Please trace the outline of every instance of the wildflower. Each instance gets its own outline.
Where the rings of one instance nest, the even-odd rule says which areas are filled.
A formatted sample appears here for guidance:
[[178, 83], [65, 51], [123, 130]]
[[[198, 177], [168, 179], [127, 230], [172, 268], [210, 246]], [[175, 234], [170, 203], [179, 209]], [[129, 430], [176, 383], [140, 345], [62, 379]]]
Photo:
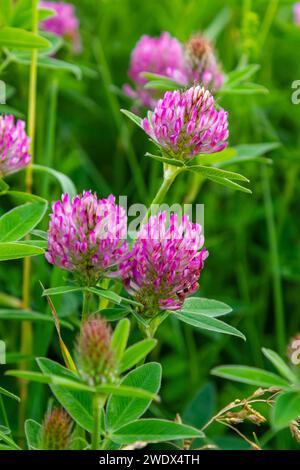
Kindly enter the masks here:
[[300, 2], [294, 4], [294, 20], [296, 24], [300, 26]]
[[139, 302], [144, 305], [142, 313], [150, 317], [154, 316], [161, 310], [177, 310], [181, 308], [186, 297], [196, 292], [199, 286], [198, 280], [208, 254], [207, 250], [203, 248], [204, 238], [201, 232], [201, 226], [190, 222], [188, 216], [183, 216], [180, 222], [176, 214], [171, 214], [167, 224], [167, 212], [163, 212], [149, 218], [148, 224], [143, 225], [135, 242], [125, 261], [120, 264], [120, 272], [126, 289]]
[[221, 108], [218, 112], [214, 105], [214, 99], [210, 92], [201, 86], [194, 86], [183, 92], [178, 91], [166, 92], [163, 99], [159, 100], [153, 113], [149, 113], [147, 118], [143, 118], [142, 126], [145, 131], [155, 142], [161, 146], [162, 150], [167, 156], [185, 160], [189, 159], [198, 154], [208, 154], [218, 152], [225, 148], [228, 144], [227, 140], [229, 135], [228, 128], [228, 113]]
[[138, 41], [131, 55], [130, 68], [128, 74], [136, 86], [133, 90], [128, 84], [124, 87], [126, 94], [133, 98], [138, 100], [146, 107], [153, 109], [160, 95], [156, 90], [148, 90], [143, 87], [147, 83], [147, 79], [142, 76], [142, 72], [149, 72], [154, 73], [168, 77], [183, 85], [187, 85], [188, 81], [183, 45], [175, 38], [171, 37], [168, 32], [163, 32], [158, 38], [145, 35]]
[[42, 425], [40, 437], [40, 446], [42, 450], [65, 450], [70, 449], [72, 438], [72, 433], [73, 423], [69, 415], [65, 411], [64, 409], [57, 407], [48, 412], [45, 417]]
[[115, 381], [116, 373], [116, 362], [114, 353], [111, 347], [111, 329], [101, 317], [96, 315], [92, 315], [82, 325], [81, 330], [78, 336], [75, 351], [77, 368], [83, 379], [91, 385], [97, 385], [105, 383], [111, 383]]
[[215, 91], [220, 89], [224, 81], [224, 76], [221, 72], [216, 59], [216, 55], [212, 45], [204, 36], [196, 35], [190, 38], [185, 47], [187, 64], [189, 72], [190, 83], [196, 82], [203, 84], [205, 87]]
[[112, 270], [117, 266], [127, 248], [126, 241], [122, 240], [126, 237], [127, 218], [124, 209], [115, 203], [115, 199], [112, 194], [106, 199], [97, 199], [97, 195], [87, 191], [81, 196], [77, 196], [70, 202], [68, 194], [63, 194], [61, 201], [56, 201], [53, 205], [53, 211], [50, 217], [48, 236], [48, 250], [45, 255], [48, 262], [74, 273], [84, 285], [95, 285], [101, 276], [112, 274]]
[[10, 114], [5, 116], [0, 116], [0, 177], [19, 171], [29, 163], [31, 159], [31, 156], [29, 152], [29, 146], [30, 140], [25, 131], [25, 122], [21, 120], [17, 120], [16, 124], [14, 124], [14, 117]]
[[81, 50], [81, 43], [79, 33], [79, 22], [77, 17], [75, 13], [75, 9], [73, 5], [69, 3], [62, 2], [40, 1], [39, 6], [41, 8], [55, 10], [55, 15], [41, 22], [41, 28], [49, 32], [54, 34], [65, 38], [71, 40], [73, 47], [74, 52], [79, 53]]

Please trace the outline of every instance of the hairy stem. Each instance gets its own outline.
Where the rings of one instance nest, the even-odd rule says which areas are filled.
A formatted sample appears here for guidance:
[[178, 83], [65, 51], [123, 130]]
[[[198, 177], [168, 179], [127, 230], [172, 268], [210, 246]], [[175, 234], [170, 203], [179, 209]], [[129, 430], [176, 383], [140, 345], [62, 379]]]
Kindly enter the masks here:
[[93, 427], [92, 434], [91, 449], [94, 450], [98, 450], [100, 449], [100, 445], [101, 423], [101, 412], [105, 401], [103, 397], [99, 395], [95, 394], [93, 398]]
[[91, 309], [92, 293], [85, 290], [83, 292], [83, 296], [82, 315], [82, 322], [88, 321], [86, 320], [88, 319], [90, 312], [91, 314]]
[[183, 170], [174, 166], [164, 164], [164, 178], [162, 183], [151, 204], [144, 218], [141, 223], [141, 226], [146, 223], [148, 219], [151, 214], [156, 214], [156, 208], [152, 206], [158, 205], [162, 203], [166, 195], [173, 183], [178, 174]]

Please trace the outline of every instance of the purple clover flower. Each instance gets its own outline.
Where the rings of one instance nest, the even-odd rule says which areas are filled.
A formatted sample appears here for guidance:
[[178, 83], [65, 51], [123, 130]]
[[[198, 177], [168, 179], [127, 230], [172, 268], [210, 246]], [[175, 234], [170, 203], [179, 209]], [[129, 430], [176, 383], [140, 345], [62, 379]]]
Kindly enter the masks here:
[[25, 131], [25, 122], [21, 120], [17, 120], [16, 125], [14, 122], [14, 117], [10, 114], [5, 116], [0, 116], [0, 177], [16, 172], [29, 164], [31, 157], [29, 150], [30, 140]]
[[45, 30], [58, 36], [64, 37], [71, 40], [73, 45], [74, 52], [79, 53], [81, 50], [81, 43], [79, 33], [79, 22], [77, 17], [75, 13], [75, 9], [73, 5], [69, 3], [62, 2], [40, 1], [38, 7], [46, 9], [51, 9], [55, 11], [55, 16], [48, 18], [41, 22], [41, 28]]
[[158, 101], [153, 113], [148, 113], [148, 117], [143, 119], [142, 126], [146, 133], [160, 146], [167, 156], [185, 160], [189, 159], [198, 154], [208, 154], [218, 152], [224, 149], [228, 144], [227, 140], [229, 135], [228, 126], [228, 113], [221, 108], [218, 112], [214, 105], [214, 99], [210, 92], [201, 86], [195, 86], [183, 92], [178, 91], [166, 92], [163, 98]]
[[124, 89], [126, 94], [132, 98], [136, 99], [146, 107], [153, 109], [159, 97], [159, 93], [155, 90], [148, 90], [143, 87], [148, 81], [141, 75], [144, 71], [166, 76], [174, 80], [183, 86], [188, 84], [188, 79], [183, 46], [177, 39], [170, 36], [168, 32], [164, 32], [158, 37], [151, 37], [147, 35], [142, 36], [136, 45], [132, 52], [130, 66], [128, 74], [136, 86], [134, 90], [130, 85], [125, 85]]
[[113, 271], [121, 260], [127, 249], [126, 237], [127, 227], [127, 218], [124, 209], [115, 203], [115, 199], [112, 194], [105, 199], [97, 199], [97, 195], [87, 191], [81, 196], [76, 196], [71, 202], [67, 193], [63, 195], [61, 201], [56, 201], [53, 205], [53, 211], [50, 217], [48, 236], [48, 250], [45, 255], [49, 263], [72, 272], [86, 285], [95, 285], [102, 275], [113, 275]]
[[201, 232], [201, 226], [190, 222], [188, 216], [183, 216], [180, 222], [176, 214], [171, 214], [167, 224], [167, 212], [162, 212], [157, 215], [150, 217], [148, 223], [142, 226], [138, 236], [125, 260], [120, 264], [120, 272], [126, 289], [136, 300], [144, 305], [143, 314], [149, 317], [155, 316], [159, 310], [177, 310], [181, 308], [186, 297], [196, 292], [199, 286], [198, 280], [208, 254], [207, 250], [203, 248], [204, 238]]
[[294, 12], [294, 18], [295, 24], [299, 25], [300, 27], [300, 2], [296, 3], [295, 2], [293, 10]]

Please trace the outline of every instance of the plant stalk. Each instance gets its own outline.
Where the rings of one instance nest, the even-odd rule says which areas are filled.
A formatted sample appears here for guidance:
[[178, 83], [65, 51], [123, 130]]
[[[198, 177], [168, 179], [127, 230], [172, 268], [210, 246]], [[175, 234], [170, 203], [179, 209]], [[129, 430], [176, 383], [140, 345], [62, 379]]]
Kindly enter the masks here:
[[93, 427], [92, 434], [91, 449], [94, 450], [98, 450], [100, 449], [100, 445], [101, 423], [101, 412], [105, 401], [102, 395], [95, 394], [93, 398]]
[[83, 322], [87, 321], [90, 313], [91, 308], [92, 294], [92, 293], [85, 290], [83, 292], [83, 296], [82, 315], [82, 322]]
[[161, 204], [174, 181], [177, 176], [183, 169], [170, 165], [164, 164], [164, 178], [162, 184], [159, 189], [154, 198], [145, 216], [142, 221], [140, 226], [146, 223], [149, 217], [157, 212], [156, 209], [158, 208], [153, 208], [153, 206]]
[[[36, 105], [37, 83], [37, 64], [38, 54], [37, 49], [33, 49], [31, 53], [31, 59], [29, 83], [28, 123], [28, 134], [30, 138], [30, 150], [32, 157], [31, 161], [26, 169], [25, 184], [26, 192], [30, 194], [32, 193], [33, 174], [32, 167], [34, 156], [35, 130], [36, 122]], [[26, 257], [23, 261], [22, 305], [24, 309], [30, 309], [30, 285], [31, 263], [30, 257]], [[25, 355], [30, 355], [32, 347], [32, 326], [30, 322], [24, 321], [21, 326], [21, 353]], [[25, 418], [28, 393], [28, 383], [25, 381], [21, 381], [20, 391], [21, 401], [19, 412], [19, 426], [21, 430], [23, 426], [23, 422]], [[37, 0], [32, 0], [32, 33], [38, 33], [38, 4]], [[24, 368], [23, 360], [20, 364], [20, 369]]]

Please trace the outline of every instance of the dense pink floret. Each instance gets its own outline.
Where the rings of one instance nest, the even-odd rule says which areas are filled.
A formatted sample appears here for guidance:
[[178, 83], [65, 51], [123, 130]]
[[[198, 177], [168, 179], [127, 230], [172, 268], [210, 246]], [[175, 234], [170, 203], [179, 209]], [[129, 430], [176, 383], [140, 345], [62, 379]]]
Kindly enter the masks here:
[[189, 159], [198, 154], [208, 154], [218, 152], [225, 148], [228, 144], [227, 140], [229, 135], [228, 128], [228, 114], [221, 108], [218, 112], [215, 108], [214, 99], [208, 90], [199, 86], [195, 86], [183, 92], [178, 91], [166, 92], [163, 99], [159, 100], [155, 108], [153, 113], [149, 113], [148, 118], [143, 119], [142, 124], [144, 130], [168, 155], [183, 159]]
[[201, 232], [201, 226], [190, 222], [187, 216], [183, 216], [179, 222], [177, 215], [172, 214], [168, 222], [166, 212], [162, 212], [149, 218], [148, 224], [143, 225], [135, 242], [125, 261], [121, 263], [120, 270], [126, 290], [144, 305], [144, 314], [151, 316], [155, 315], [159, 310], [177, 310], [181, 308], [186, 297], [196, 292], [199, 286], [198, 280], [208, 254], [207, 250], [203, 248], [204, 238]]
[[17, 120], [16, 125], [14, 122], [14, 117], [10, 114], [5, 116], [0, 116], [0, 177], [12, 173], [19, 171], [29, 163], [31, 159], [31, 156], [29, 152], [30, 140], [25, 131], [25, 122], [21, 120]]
[[64, 194], [61, 200], [54, 203], [49, 225], [48, 236], [48, 250], [45, 255], [48, 262], [75, 273], [88, 285], [94, 285], [101, 276], [113, 272], [125, 253], [127, 248], [126, 238], [127, 226], [127, 219], [124, 209], [115, 203], [115, 198], [111, 195], [106, 199], [97, 199], [96, 195], [86, 190], [82, 196], [77, 196], [70, 202], [68, 194]]

